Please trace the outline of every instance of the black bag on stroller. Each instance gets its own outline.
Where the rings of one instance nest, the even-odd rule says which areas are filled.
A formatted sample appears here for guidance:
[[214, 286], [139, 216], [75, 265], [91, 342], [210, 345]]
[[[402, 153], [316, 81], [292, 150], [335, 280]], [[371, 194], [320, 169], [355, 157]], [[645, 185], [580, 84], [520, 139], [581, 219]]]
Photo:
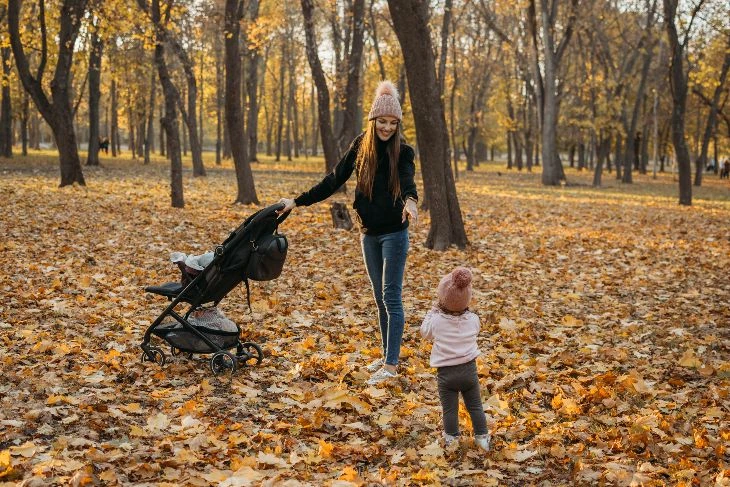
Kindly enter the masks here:
[[[249, 279], [262, 281], [275, 279], [281, 274], [288, 249], [287, 237], [278, 233], [278, 226], [287, 218], [288, 212], [278, 217], [277, 212], [284, 207], [281, 203], [260, 210], [249, 217], [220, 245], [215, 248], [213, 260], [196, 275], [192, 275], [181, 265], [182, 277], [181, 282], [170, 282], [157, 286], [145, 286], [145, 291], [167, 297], [171, 302], [146, 331], [141, 347], [143, 351], [142, 361], [153, 361], [163, 366], [167, 358], [161, 348], [150, 344], [152, 335], [160, 337], [169, 344], [173, 355], [185, 352], [189, 354], [213, 354], [210, 363], [211, 370], [217, 375], [225, 371], [235, 371], [239, 365], [248, 366], [249, 362], [260, 363], [263, 358], [263, 352], [257, 343], [240, 341], [240, 329], [238, 325], [226, 320], [230, 326], [223, 328], [215, 325], [222, 321], [206, 305], [216, 306], [235, 287], [243, 281], [246, 285], [249, 308], [250, 300]], [[175, 307], [182, 303], [190, 305], [184, 315], [176, 312]], [[194, 319], [196, 315], [208, 317], [208, 325], [204, 320]], [[229, 351], [236, 348], [235, 356]]]

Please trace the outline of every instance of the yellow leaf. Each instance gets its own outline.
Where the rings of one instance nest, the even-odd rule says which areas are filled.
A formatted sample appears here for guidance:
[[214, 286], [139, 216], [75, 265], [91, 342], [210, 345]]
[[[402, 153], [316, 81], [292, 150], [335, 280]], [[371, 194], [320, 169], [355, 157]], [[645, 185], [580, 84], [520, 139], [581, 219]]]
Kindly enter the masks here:
[[432, 482], [437, 479], [436, 474], [433, 472], [421, 469], [411, 476], [412, 480], [419, 482]]
[[584, 324], [582, 320], [578, 319], [573, 316], [569, 314], [563, 316], [561, 322], [563, 326], [576, 327], [581, 326]]
[[142, 411], [141, 407], [139, 403], [132, 403], [118, 407], [121, 409], [129, 413], [138, 413]]
[[318, 439], [319, 447], [318, 454], [323, 458], [330, 458], [333, 450], [334, 449], [334, 445], [325, 441], [326, 440]]
[[12, 468], [10, 462], [10, 450], [4, 450], [0, 452], [0, 479], [1, 479], [7, 476], [12, 472]]
[[346, 466], [343, 470], [343, 472], [339, 478], [339, 480], [353, 481], [358, 480], [359, 476], [357, 472], [354, 468], [350, 466]]
[[568, 398], [563, 398], [563, 403], [560, 409], [560, 413], [570, 416], [580, 414], [582, 410], [575, 400]]
[[683, 367], [693, 368], [697, 368], [702, 365], [699, 359], [695, 355], [694, 350], [689, 349], [684, 352], [682, 357], [680, 358], [679, 365]]
[[563, 403], [563, 400], [561, 395], [560, 394], [556, 394], [553, 398], [551, 402], [551, 405], [554, 410], [558, 410], [562, 407]]

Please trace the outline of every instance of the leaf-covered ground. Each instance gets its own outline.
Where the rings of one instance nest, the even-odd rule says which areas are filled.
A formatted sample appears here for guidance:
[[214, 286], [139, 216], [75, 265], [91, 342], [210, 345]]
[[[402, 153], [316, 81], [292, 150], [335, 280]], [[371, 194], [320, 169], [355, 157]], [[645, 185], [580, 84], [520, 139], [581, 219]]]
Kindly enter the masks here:
[[[165, 367], [140, 362], [139, 344], [148, 325], [166, 307], [165, 299], [143, 293], [143, 286], [177, 279], [169, 252], [202, 253], [221, 241], [257, 207], [231, 204], [235, 191], [232, 168], [209, 165], [209, 177], [200, 180], [185, 172], [185, 210], [170, 209], [166, 164], [105, 160], [103, 168], [84, 168], [89, 188], [59, 188], [55, 158], [0, 160], [0, 363], [0, 485], [415, 485], [727, 485], [730, 481], [730, 184], [712, 177], [696, 192], [693, 208], [679, 207], [672, 175], [636, 176], [637, 184], [623, 187], [607, 174], [603, 190], [587, 187], [591, 175], [567, 172], [573, 187], [542, 188], [539, 173], [519, 174], [491, 164], [460, 178], [457, 185], [470, 244], [464, 251], [433, 252], [423, 247], [429, 224], [427, 213], [413, 231], [404, 294], [407, 316], [400, 380], [384, 388], [367, 387], [363, 368], [378, 352], [374, 307], [360, 254], [358, 233], [332, 229], [328, 203], [297, 210], [280, 229], [290, 238], [290, 252], [283, 275], [273, 282], [252, 284], [252, 314], [245, 304], [245, 292], [238, 288], [221, 303], [225, 314], [242, 326], [244, 339], [259, 342], [268, 356], [259, 366], [240, 370], [230, 379], [213, 378], [206, 359], [169, 356]], [[492, 453], [481, 455], [469, 440], [468, 416], [461, 410], [465, 438], [460, 448], [444, 451], [440, 442], [440, 410], [433, 371], [428, 366], [429, 347], [417, 330], [440, 277], [458, 263], [475, 269], [473, 310], [482, 318], [480, 372], [484, 402], [494, 439]], [[261, 162], [254, 169], [259, 197], [264, 205], [302, 190], [319, 178], [321, 160], [295, 163]]]

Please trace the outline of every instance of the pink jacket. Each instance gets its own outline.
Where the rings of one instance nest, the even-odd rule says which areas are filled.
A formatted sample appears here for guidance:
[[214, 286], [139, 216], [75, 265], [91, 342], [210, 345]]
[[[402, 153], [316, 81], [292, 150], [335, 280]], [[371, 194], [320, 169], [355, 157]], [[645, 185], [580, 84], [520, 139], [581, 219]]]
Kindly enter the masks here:
[[480, 353], [477, 344], [477, 338], [480, 327], [479, 319], [477, 315], [469, 311], [457, 316], [448, 314], [434, 308], [427, 313], [421, 326], [420, 331], [423, 337], [434, 341], [430, 358], [430, 367], [436, 367], [451, 366], [466, 363], [476, 358]]

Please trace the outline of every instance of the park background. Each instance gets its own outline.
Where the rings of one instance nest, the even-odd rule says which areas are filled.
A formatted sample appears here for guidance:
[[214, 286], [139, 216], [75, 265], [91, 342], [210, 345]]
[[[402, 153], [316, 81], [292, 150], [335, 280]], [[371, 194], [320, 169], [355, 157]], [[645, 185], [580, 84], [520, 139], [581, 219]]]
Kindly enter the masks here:
[[[727, 451], [730, 441], [728, 325], [730, 321], [730, 181], [720, 178], [721, 164], [730, 154], [727, 71], [730, 67], [729, 7], [724, 2], [476, 1], [327, 1], [123, 2], [11, 0], [1, 6], [3, 81], [0, 109], [0, 192], [3, 202], [0, 249], [0, 362], [0, 481], [9, 485], [365, 485], [371, 484], [530, 485], [727, 485]], [[404, 294], [407, 313], [401, 380], [384, 388], [367, 388], [361, 366], [378, 353], [372, 299], [361, 261], [358, 232], [333, 228], [328, 203], [300, 209], [281, 226], [292, 247], [281, 278], [252, 286], [252, 311], [245, 305], [245, 292], [233, 291], [220, 306], [267, 355], [261, 365], [215, 378], [205, 361], [174, 357], [163, 368], [140, 361], [139, 341], [165, 302], [143, 292], [143, 286], [177, 279], [169, 252], [201, 253], [217, 245], [251, 212], [308, 188], [331, 169], [363, 124], [376, 84], [387, 77], [400, 88], [406, 139], [416, 148], [421, 221], [413, 227]], [[427, 345], [416, 332], [441, 276], [459, 264], [475, 271], [473, 308], [482, 320], [480, 375], [494, 439], [492, 453], [481, 456], [466, 439], [462, 449], [445, 451], [440, 443], [440, 411]], [[332, 201], [351, 202], [351, 184]], [[108, 154], [98, 149], [109, 138]]]

